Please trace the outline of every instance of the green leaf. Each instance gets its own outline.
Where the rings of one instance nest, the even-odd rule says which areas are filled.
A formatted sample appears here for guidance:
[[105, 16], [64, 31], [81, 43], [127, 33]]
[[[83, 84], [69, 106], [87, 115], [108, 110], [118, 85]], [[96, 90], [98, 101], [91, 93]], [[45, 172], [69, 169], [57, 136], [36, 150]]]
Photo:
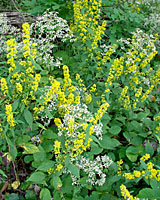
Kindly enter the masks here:
[[12, 194], [9, 194], [5, 195], [5, 200], [19, 200], [20, 199], [18, 195], [19, 194], [10, 193]]
[[112, 126], [109, 131], [110, 133], [114, 135], [118, 135], [120, 133], [121, 129], [120, 127], [115, 125], [116, 126]]
[[62, 192], [68, 194], [72, 194], [73, 193], [73, 189], [72, 180], [70, 176], [69, 174], [67, 177], [66, 176], [63, 183]]
[[65, 166], [68, 167], [70, 163], [70, 159], [69, 155], [67, 155], [65, 161]]
[[28, 143], [29, 144], [24, 144], [20, 145], [21, 147], [25, 149], [26, 153], [30, 154], [34, 154], [38, 152], [40, 152], [39, 148], [36, 146], [32, 144]]
[[131, 124], [132, 128], [136, 131], [142, 131], [142, 124], [141, 124], [136, 121], [132, 121]]
[[95, 33], [91, 28], [87, 28], [87, 29], [89, 33], [94, 35]]
[[110, 136], [104, 135], [102, 140], [100, 142], [100, 146], [105, 149], [110, 149], [114, 150], [115, 148], [116, 147], [122, 144], [117, 140], [113, 138], [108, 137]]
[[49, 73], [48, 70], [43, 70], [39, 73], [42, 75], [47, 75]]
[[99, 147], [99, 145], [93, 142], [91, 144], [91, 148], [90, 153], [94, 155], [96, 155], [100, 154], [103, 150], [103, 148]]
[[37, 125], [41, 128], [45, 130], [47, 129], [40, 123], [36, 122]]
[[[34, 62], [34, 61], [30, 55], [29, 57], [32, 63], [35, 67], [36, 70], [38, 70], [42, 71], [42, 68], [40, 67], [41, 66]], [[36, 10], [38, 10], [38, 6], [37, 5]]]
[[151, 155], [152, 157], [154, 153], [154, 150], [151, 144], [152, 143], [147, 142], [146, 147], [145, 145], [145, 149], [146, 153]]
[[27, 109], [24, 110], [24, 115], [25, 119], [32, 130], [33, 121], [33, 118], [31, 112]]
[[41, 172], [35, 172], [26, 180], [32, 182], [34, 184], [42, 184], [45, 178], [45, 174]]
[[9, 151], [11, 156], [13, 160], [14, 161], [17, 155], [17, 150], [15, 144], [9, 139], [7, 139], [9, 146]]
[[53, 128], [48, 128], [47, 130], [43, 131], [42, 136], [44, 137], [42, 138], [51, 139], [55, 139], [59, 137], [55, 132]]
[[87, 143], [90, 136], [89, 132], [90, 130], [90, 128], [92, 124], [91, 123], [87, 126], [86, 133], [85, 143]]
[[123, 136], [127, 139], [128, 143], [129, 141], [130, 143], [131, 139], [137, 136], [136, 133], [132, 132], [123, 132]]
[[36, 199], [36, 195], [34, 191], [32, 190], [26, 190], [25, 193], [25, 200], [31, 200]]
[[57, 189], [62, 186], [62, 184], [61, 180], [59, 176], [53, 176], [53, 177], [50, 182], [51, 186], [52, 186], [56, 189]]
[[143, 149], [145, 149], [141, 146], [131, 146], [129, 147], [128, 147], [126, 151], [126, 155], [130, 161], [134, 162], [138, 159], [137, 158], [142, 151], [143, 153]]
[[43, 163], [36, 169], [44, 172], [47, 172], [48, 169], [53, 167], [55, 162], [51, 160], [48, 161]]
[[153, 189], [149, 188], [145, 188], [141, 190], [140, 190], [139, 194], [136, 196], [139, 198], [155, 199], [155, 198], [159, 197], [159, 195], [158, 197], [156, 193]]
[[68, 170], [72, 173], [71, 174], [77, 177], [80, 177], [79, 170], [80, 169], [76, 166], [70, 163], [69, 162], [68, 168], [67, 166]]
[[19, 103], [19, 99], [17, 99], [17, 101], [16, 99], [12, 105], [13, 111], [17, 111], [16, 110], [18, 107]]
[[3, 172], [0, 168], [0, 174], [6, 178], [7, 178], [7, 176], [4, 172], [4, 170]]
[[50, 192], [47, 188], [43, 188], [40, 193], [40, 199], [43, 200], [51, 200], [51, 196]]

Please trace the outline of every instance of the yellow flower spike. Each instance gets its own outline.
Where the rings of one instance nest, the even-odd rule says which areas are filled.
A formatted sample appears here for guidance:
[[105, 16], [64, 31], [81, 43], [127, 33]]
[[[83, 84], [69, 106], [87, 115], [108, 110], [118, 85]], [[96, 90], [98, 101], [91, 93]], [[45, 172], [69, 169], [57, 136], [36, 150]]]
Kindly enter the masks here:
[[141, 172], [139, 171], [134, 170], [133, 175], [136, 177], [140, 177], [141, 176]]
[[6, 111], [7, 121], [9, 123], [10, 127], [14, 127], [16, 125], [13, 119], [12, 106], [11, 104], [5, 106]]
[[124, 199], [137, 200], [137, 198], [135, 197], [133, 197], [133, 194], [132, 196], [128, 190], [127, 190], [126, 186], [122, 184], [120, 187], [121, 193], [124, 198]]
[[86, 104], [90, 104], [92, 100], [92, 98], [91, 94], [89, 94], [85, 93], [85, 100]]
[[60, 142], [56, 140], [54, 144], [54, 148], [55, 154], [59, 154], [60, 152], [60, 150], [61, 142]]
[[145, 154], [144, 156], [139, 159], [145, 161], [146, 161], [150, 159], [150, 154]]
[[18, 93], [22, 93], [22, 88], [23, 90], [21, 83], [16, 83], [16, 88]]
[[3, 91], [4, 95], [8, 94], [8, 89], [7, 82], [5, 78], [1, 78], [1, 90]]

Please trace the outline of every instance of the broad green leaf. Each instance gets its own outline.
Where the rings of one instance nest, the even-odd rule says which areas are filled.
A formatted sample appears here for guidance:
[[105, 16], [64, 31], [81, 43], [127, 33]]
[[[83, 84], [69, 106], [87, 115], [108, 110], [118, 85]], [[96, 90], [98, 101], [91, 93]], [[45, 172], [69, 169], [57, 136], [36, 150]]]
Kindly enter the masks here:
[[19, 196], [17, 195], [19, 194], [12, 193], [10, 194], [6, 194], [5, 196], [5, 200], [20, 200]]
[[27, 109], [24, 110], [24, 115], [25, 119], [32, 130], [33, 121], [33, 118], [31, 112]]
[[36, 199], [36, 195], [34, 191], [32, 190], [26, 190], [25, 193], [25, 200], [32, 200]]
[[27, 143], [29, 144], [24, 144], [20, 145], [21, 147], [25, 149], [26, 153], [30, 154], [34, 154], [38, 152], [40, 152], [40, 151], [38, 147], [32, 144], [31, 144]]
[[131, 139], [137, 136], [136, 133], [132, 132], [123, 132], [123, 136], [127, 139], [128, 143], [129, 141], [130, 143]]
[[42, 136], [44, 137], [42, 138], [50, 139], [54, 139], [58, 138], [58, 135], [55, 133], [53, 128], [48, 128], [47, 130], [43, 131]]
[[72, 194], [73, 193], [73, 189], [72, 180], [69, 174], [67, 177], [66, 176], [63, 183], [62, 192], [63, 192], [67, 194]]
[[39, 73], [42, 75], [47, 75], [48, 74], [48, 70], [43, 70]]
[[62, 183], [60, 177], [58, 176], [53, 176], [50, 182], [51, 186], [53, 186], [55, 189], [59, 189], [57, 188], [62, 187]]
[[50, 191], [46, 188], [42, 188], [41, 192], [40, 193], [40, 199], [43, 200], [51, 200], [51, 196]]
[[93, 155], [97, 155], [100, 154], [103, 150], [103, 148], [102, 148], [97, 144], [93, 142], [91, 144], [91, 148], [90, 153], [95, 154]]
[[122, 144], [117, 140], [113, 138], [108, 137], [110, 136], [104, 135], [102, 140], [100, 142], [100, 146], [105, 149], [113, 149], [118, 146]]
[[55, 162], [51, 160], [48, 161], [43, 163], [37, 168], [37, 170], [47, 172], [48, 169], [53, 167]]
[[132, 121], [131, 124], [132, 128], [136, 131], [142, 131], [142, 124], [141, 124], [136, 121]]
[[27, 180], [28, 181], [32, 182], [34, 184], [42, 184], [45, 178], [45, 174], [42, 172], [35, 172], [32, 174], [31, 175]]
[[146, 153], [151, 155], [152, 157], [154, 153], [154, 150], [151, 144], [152, 143], [147, 142], [146, 147], [145, 145], [145, 149]]
[[157, 196], [156, 192], [152, 189], [150, 188], [145, 188], [141, 190], [140, 190], [139, 194], [136, 196], [140, 198], [154, 199], [160, 196]]
[[96, 142], [96, 143], [100, 145], [100, 143], [98, 139], [93, 135], [90, 136], [92, 140]]
[[69, 162], [68, 168], [67, 166], [68, 170], [72, 173], [71, 174], [77, 177], [81, 176], [80, 175], [79, 172], [79, 168], [76, 166], [70, 163]]
[[141, 146], [132, 146], [128, 147], [126, 151], [126, 155], [130, 161], [134, 162], [138, 159], [137, 158], [142, 151], [143, 153], [144, 148]]
[[120, 133], [121, 129], [121, 127], [114, 125], [116, 126], [112, 126], [109, 131], [110, 131], [110, 133], [114, 135], [118, 135]]

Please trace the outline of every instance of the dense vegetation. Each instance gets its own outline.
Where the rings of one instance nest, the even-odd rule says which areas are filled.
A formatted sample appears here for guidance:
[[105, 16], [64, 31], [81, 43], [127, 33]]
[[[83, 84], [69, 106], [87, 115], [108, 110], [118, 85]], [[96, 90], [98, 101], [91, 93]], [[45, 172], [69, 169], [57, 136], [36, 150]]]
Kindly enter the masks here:
[[0, 15], [0, 157], [0, 199], [11, 200], [52, 200], [84, 200], [118, 200], [125, 199], [136, 200], [141, 199], [160, 200], [160, 95], [160, 0], [141, 0], [137, 1], [131, 0], [67, 0], [15, 0], [9, 1], [2, 0], [1, 11], [12, 10], [37, 16], [36, 21], [30, 24], [26, 22], [22, 25], [22, 29], [10, 25], [3, 11]]

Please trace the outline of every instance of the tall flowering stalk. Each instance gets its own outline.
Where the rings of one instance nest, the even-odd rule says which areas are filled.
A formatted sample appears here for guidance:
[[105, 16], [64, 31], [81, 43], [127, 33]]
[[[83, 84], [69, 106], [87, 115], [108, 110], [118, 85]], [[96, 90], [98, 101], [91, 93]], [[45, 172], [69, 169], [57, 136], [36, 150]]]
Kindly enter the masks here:
[[7, 82], [5, 78], [1, 78], [1, 90], [5, 96], [8, 94], [8, 89]]
[[98, 0], [76, 0], [73, 5], [74, 11], [74, 23], [73, 32], [75, 33], [79, 33], [79, 36], [78, 34], [77, 39], [81, 39], [84, 44], [89, 38], [92, 41], [91, 46], [87, 49], [91, 52], [98, 47], [98, 42], [101, 38], [102, 34], [104, 34], [105, 27], [106, 25], [106, 21], [103, 21], [102, 25], [99, 25], [98, 22], [99, 17], [100, 19], [100, 14], [101, 10], [100, 9], [102, 4], [102, 0], [96, 1]]
[[15, 61], [16, 56], [17, 52], [17, 47], [16, 49], [17, 43], [15, 39], [11, 39], [7, 41], [7, 48], [8, 52], [7, 57], [8, 58], [7, 63], [11, 65], [11, 67], [9, 69], [9, 73], [13, 72], [16, 68]]
[[7, 121], [8, 122], [10, 127], [14, 127], [16, 125], [13, 119], [12, 106], [11, 104], [5, 106], [6, 111]]

